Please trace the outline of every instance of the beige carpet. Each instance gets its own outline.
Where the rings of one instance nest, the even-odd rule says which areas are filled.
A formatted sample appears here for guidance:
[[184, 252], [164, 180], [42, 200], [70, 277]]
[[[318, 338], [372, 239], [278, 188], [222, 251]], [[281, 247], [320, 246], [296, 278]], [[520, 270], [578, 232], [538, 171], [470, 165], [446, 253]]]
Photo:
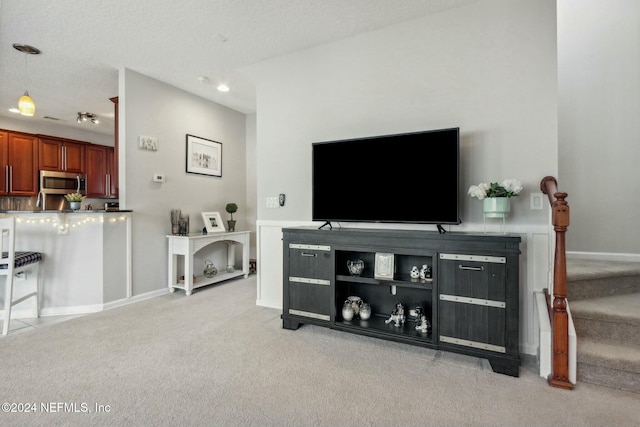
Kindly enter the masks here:
[[[637, 426], [640, 422], [640, 395], [582, 383], [573, 392], [550, 388], [533, 367], [523, 368], [519, 379], [494, 373], [484, 360], [354, 335], [313, 326], [303, 326], [297, 331], [282, 330], [278, 310], [255, 306], [256, 278], [248, 278], [202, 288], [189, 297], [179, 292], [0, 339], [0, 374], [2, 402], [35, 404], [31, 413], [0, 412], [0, 425], [22, 426], [85, 425], [134, 426], [536, 426]], [[96, 413], [96, 405], [109, 410]], [[59, 412], [44, 411], [53, 407]]]

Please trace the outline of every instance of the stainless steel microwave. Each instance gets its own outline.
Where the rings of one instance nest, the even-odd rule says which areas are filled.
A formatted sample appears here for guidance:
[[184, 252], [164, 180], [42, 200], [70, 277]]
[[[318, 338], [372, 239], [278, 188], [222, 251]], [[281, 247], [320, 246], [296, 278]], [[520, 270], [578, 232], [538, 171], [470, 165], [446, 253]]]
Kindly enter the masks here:
[[86, 196], [86, 174], [82, 174], [62, 172], [47, 171], [41, 170], [40, 173], [40, 191], [44, 194], [66, 194], [76, 192]]

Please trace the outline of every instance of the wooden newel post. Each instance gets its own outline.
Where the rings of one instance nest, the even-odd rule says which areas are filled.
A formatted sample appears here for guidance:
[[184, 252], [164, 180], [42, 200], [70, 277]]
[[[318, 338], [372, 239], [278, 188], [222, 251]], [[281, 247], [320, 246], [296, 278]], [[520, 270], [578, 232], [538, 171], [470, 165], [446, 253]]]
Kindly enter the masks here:
[[567, 311], [567, 290], [565, 234], [569, 225], [569, 207], [566, 201], [567, 193], [557, 192], [557, 180], [550, 175], [542, 179], [540, 186], [542, 192], [548, 195], [552, 211], [552, 222], [555, 233], [555, 254], [554, 258], [553, 299], [550, 310], [550, 317], [552, 332], [552, 373], [547, 380], [551, 386], [572, 390], [574, 385], [569, 381], [569, 317]]
[[552, 386], [567, 389], [573, 389], [573, 385], [569, 380], [569, 317], [567, 311], [566, 255], [565, 236], [569, 223], [569, 207], [566, 201], [567, 193], [554, 193], [555, 200], [552, 205], [552, 220], [556, 236], [554, 268], [554, 280], [553, 293], [554, 297], [552, 307], [551, 323], [553, 334], [552, 350], [553, 354], [553, 371], [549, 378], [549, 382]]

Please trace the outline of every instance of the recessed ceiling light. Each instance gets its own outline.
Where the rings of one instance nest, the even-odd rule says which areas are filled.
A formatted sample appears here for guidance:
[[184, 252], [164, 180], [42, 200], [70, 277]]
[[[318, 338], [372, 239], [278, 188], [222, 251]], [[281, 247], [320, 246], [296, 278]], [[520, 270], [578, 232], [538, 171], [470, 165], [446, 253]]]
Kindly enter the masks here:
[[204, 76], [200, 76], [196, 79], [198, 79], [198, 81], [204, 84], [205, 84], [210, 82], [210, 79], [208, 77]]
[[8, 111], [12, 113], [20, 113], [19, 109], [14, 107], [13, 108], [9, 108]]
[[227, 85], [222, 83], [217, 86], [217, 90], [221, 92], [229, 92], [230, 90], [230, 89]]

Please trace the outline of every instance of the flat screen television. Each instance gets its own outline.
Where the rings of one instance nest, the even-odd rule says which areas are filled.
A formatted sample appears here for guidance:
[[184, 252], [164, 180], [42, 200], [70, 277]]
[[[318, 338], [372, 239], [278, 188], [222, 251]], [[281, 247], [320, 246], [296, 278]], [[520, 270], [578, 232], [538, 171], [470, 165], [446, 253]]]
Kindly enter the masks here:
[[371, 222], [443, 224], [459, 224], [459, 127], [418, 132], [312, 143], [312, 217], [313, 221], [336, 222]]

